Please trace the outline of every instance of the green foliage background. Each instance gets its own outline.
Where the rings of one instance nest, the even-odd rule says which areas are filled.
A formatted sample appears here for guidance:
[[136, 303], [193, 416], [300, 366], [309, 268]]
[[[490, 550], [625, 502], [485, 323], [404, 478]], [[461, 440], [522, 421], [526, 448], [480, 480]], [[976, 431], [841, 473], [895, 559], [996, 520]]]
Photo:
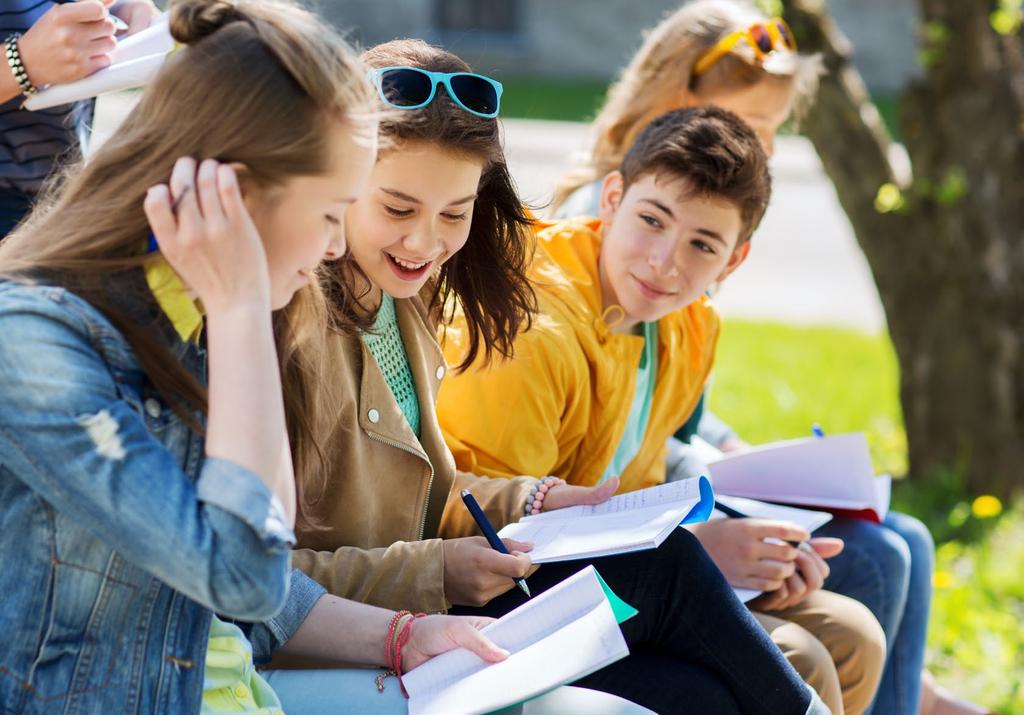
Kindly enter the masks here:
[[[753, 443], [809, 435], [811, 423], [820, 423], [827, 432], [865, 431], [877, 471], [902, 476], [906, 471], [906, 445], [898, 399], [898, 366], [887, 335], [866, 335], [849, 330], [727, 320], [718, 353], [710, 403], [712, 409]], [[935, 590], [929, 636], [928, 665], [941, 683], [960, 695], [1005, 714], [1024, 712], [1024, 506], [1004, 510], [996, 516], [984, 516], [983, 504], [962, 490], [954, 474], [936, 474], [913, 480], [898, 479], [894, 488], [894, 508], [925, 520], [937, 541]]]

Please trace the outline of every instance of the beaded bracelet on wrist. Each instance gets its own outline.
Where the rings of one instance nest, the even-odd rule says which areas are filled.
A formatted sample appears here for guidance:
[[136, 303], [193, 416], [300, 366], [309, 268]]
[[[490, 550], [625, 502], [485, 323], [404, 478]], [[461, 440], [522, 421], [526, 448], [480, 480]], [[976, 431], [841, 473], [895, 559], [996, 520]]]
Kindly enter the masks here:
[[37, 92], [38, 88], [33, 84], [29, 78], [21, 57], [19, 49], [18, 40], [21, 36], [20, 33], [15, 33], [8, 36], [4, 41], [5, 55], [6, 59], [11, 71], [19, 85], [23, 95], [27, 97]]
[[553, 476], [549, 476], [539, 480], [537, 484], [532, 487], [531, 491], [527, 497], [524, 507], [524, 515], [528, 516], [541, 513], [544, 500], [550, 489], [561, 484], [565, 484], [564, 480]]

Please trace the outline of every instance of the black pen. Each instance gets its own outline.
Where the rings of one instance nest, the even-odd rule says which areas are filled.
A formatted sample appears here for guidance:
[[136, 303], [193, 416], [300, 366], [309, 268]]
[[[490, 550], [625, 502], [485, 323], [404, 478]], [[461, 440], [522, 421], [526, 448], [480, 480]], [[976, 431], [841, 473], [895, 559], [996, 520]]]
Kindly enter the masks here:
[[[469, 510], [475, 521], [492, 548], [504, 554], [508, 554], [509, 552], [469, 490], [461, 490], [461, 496], [466, 506]], [[523, 577], [514, 578], [516, 585], [529, 597], [533, 597]]]

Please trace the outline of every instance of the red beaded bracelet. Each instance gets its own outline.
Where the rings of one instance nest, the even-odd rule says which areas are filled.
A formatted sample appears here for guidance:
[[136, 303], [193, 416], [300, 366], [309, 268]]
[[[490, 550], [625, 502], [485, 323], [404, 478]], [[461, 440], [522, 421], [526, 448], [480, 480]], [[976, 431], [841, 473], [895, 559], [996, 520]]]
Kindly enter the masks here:
[[384, 689], [384, 680], [390, 675], [397, 675], [397, 671], [395, 667], [395, 649], [396, 633], [397, 627], [402, 618], [413, 615], [407, 610], [403, 610], [395, 613], [392, 617], [387, 628], [384, 646], [385, 662], [387, 669], [375, 678], [375, 683], [379, 693], [383, 693]]
[[393, 666], [396, 672], [402, 694], [407, 700], [409, 696], [404, 686], [402, 679], [403, 674], [402, 663], [402, 651], [409, 640], [411, 636], [412, 626], [415, 620], [425, 617], [426, 613], [416, 613], [403, 624], [396, 642], [395, 658]]

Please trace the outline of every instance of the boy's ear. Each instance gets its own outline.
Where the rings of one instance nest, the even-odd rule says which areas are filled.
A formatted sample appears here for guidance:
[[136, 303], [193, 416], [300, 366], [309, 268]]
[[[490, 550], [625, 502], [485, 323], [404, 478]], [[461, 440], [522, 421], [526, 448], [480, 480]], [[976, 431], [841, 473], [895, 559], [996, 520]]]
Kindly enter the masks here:
[[599, 207], [599, 217], [604, 225], [609, 226], [621, 203], [624, 191], [623, 175], [617, 170], [606, 175], [602, 183]]
[[734, 249], [726, 265], [716, 279], [716, 282], [722, 282], [745, 261], [749, 254], [751, 247], [751, 242], [749, 239], [740, 246]]

